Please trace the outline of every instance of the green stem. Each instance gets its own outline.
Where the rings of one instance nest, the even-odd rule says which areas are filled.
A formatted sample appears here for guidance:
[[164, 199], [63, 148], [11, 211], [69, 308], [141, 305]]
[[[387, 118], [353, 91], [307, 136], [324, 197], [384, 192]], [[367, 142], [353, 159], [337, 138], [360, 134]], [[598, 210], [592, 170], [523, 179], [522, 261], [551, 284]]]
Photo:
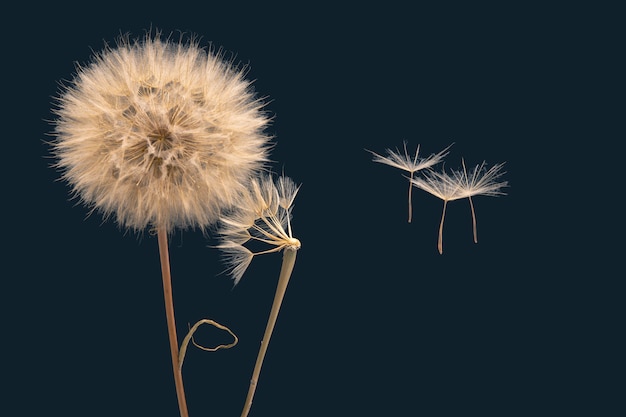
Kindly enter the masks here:
[[274, 299], [270, 314], [263, 337], [250, 383], [249, 390], [245, 402], [241, 417], [246, 417], [250, 410], [257, 385], [261, 369], [264, 359], [283, 299], [285, 294], [288, 283], [295, 264], [297, 249], [292, 247], [287, 246], [284, 250], [282, 265]]

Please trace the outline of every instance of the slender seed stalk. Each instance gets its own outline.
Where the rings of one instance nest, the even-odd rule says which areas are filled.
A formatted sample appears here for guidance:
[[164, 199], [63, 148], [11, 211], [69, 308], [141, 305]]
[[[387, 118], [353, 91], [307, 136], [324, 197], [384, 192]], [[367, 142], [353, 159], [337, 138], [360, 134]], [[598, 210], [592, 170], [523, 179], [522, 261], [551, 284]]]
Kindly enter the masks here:
[[162, 273], [164, 297], [170, 348], [174, 378], [180, 413], [180, 417], [188, 417], [188, 413], [183, 383], [181, 369], [179, 365], [179, 353], [174, 312], [172, 289], [168, 247], [167, 232], [164, 227], [158, 227], [158, 243]]
[[471, 209], [472, 218], [473, 230], [474, 243], [478, 243], [477, 236], [477, 232], [476, 219], [474, 207], [471, 196], [468, 196], [469, 201]]
[[446, 209], [447, 204], [447, 200], [444, 200], [443, 207], [442, 215], [439, 229], [438, 242], [438, 250], [441, 255], [443, 252], [442, 242], [443, 228]]
[[261, 369], [264, 359], [285, 293], [292, 272], [295, 264], [297, 249], [289, 246], [284, 248], [283, 260], [273, 303], [259, 351], [250, 383], [249, 390], [245, 402], [241, 417], [247, 417], [250, 410], [257, 385]]
[[412, 192], [413, 184], [411, 180], [413, 179], [414, 173], [415, 172], [411, 171], [410, 176], [409, 184], [408, 197], [408, 206], [409, 210], [408, 217], [408, 223], [411, 223], [412, 219]]

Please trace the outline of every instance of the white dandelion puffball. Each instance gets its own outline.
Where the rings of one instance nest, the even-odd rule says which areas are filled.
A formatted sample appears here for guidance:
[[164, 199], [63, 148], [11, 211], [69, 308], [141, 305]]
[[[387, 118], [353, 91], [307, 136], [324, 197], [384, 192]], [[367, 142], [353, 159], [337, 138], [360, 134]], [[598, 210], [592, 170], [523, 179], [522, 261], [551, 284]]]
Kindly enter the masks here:
[[205, 227], [217, 221], [222, 210], [233, 203], [248, 181], [266, 163], [269, 138], [264, 132], [269, 120], [244, 73], [218, 54], [200, 47], [196, 41], [161, 40], [159, 34], [134, 41], [122, 38], [115, 48], [106, 47], [89, 65], [77, 68], [77, 73], [69, 86], [64, 87], [55, 110], [55, 140], [52, 145], [57, 167], [71, 186], [73, 193], [91, 208], [100, 210], [106, 218], [114, 214], [120, 226], [139, 230], [150, 226], [170, 231], [176, 227]]

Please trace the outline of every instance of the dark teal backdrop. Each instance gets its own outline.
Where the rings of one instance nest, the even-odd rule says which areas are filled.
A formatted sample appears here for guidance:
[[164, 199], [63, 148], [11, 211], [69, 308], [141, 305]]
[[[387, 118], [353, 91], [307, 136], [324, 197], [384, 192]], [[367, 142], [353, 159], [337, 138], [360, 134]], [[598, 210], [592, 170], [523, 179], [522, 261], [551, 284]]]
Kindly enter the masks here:
[[[3, 138], [6, 145], [3, 206], [5, 253], [2, 344], [9, 390], [2, 393], [18, 415], [111, 416], [176, 416], [177, 406], [168, 348], [156, 236], [126, 232], [71, 200], [49, 157], [50, 109], [60, 81], [70, 79], [75, 67], [122, 33], [140, 36], [151, 27], [167, 33], [182, 31], [233, 54], [236, 61], [249, 66], [248, 74], [275, 119], [268, 131], [275, 136], [272, 168], [302, 184], [293, 213], [293, 231], [303, 243], [259, 381], [251, 416], [486, 416], [573, 415], [565, 410], [583, 410], [582, 415], [608, 415], [601, 410], [615, 391], [609, 383], [598, 398], [590, 381], [605, 380], [607, 368], [595, 348], [612, 345], [612, 336], [602, 328], [618, 304], [598, 301], [611, 291], [600, 290], [587, 280], [605, 276], [601, 263], [590, 260], [601, 238], [578, 211], [582, 203], [572, 191], [587, 192], [584, 183], [569, 183], [577, 158], [569, 154], [579, 143], [604, 153], [594, 140], [605, 125], [587, 120], [580, 107], [603, 100], [595, 65], [611, 69], [613, 57], [602, 49], [604, 39], [614, 39], [609, 11], [537, 6], [447, 5], [438, 7], [357, 4], [351, 7], [317, 3], [265, 6], [170, 3], [159, 5], [19, 6], [6, 18], [12, 30], [5, 38], [5, 104]], [[210, 353], [190, 348], [183, 371], [190, 415], [238, 416], [241, 410], [280, 269], [280, 253], [255, 258], [240, 284], [233, 289], [210, 239], [193, 230], [173, 235], [170, 250], [179, 339], [196, 320], [209, 317], [231, 327], [241, 340], [233, 350]], [[453, 144], [445, 166], [458, 168], [463, 157], [469, 164], [506, 162], [507, 196], [475, 198], [479, 243], [473, 244], [469, 205], [465, 199], [448, 204], [442, 256], [435, 248], [442, 201], [415, 189], [413, 223], [407, 224], [406, 180], [398, 170], [372, 162], [367, 149], [380, 153], [402, 145], [403, 141], [429, 155]], [[204, 328], [196, 338], [205, 345], [229, 340], [224, 334]]]

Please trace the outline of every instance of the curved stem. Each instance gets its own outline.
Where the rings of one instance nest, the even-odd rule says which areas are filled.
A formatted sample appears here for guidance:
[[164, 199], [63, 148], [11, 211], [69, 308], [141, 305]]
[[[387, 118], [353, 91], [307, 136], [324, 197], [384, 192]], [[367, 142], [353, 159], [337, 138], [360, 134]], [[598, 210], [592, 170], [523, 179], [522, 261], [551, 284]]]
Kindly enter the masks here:
[[472, 218], [473, 230], [474, 243], [478, 243], [477, 236], [477, 232], [476, 219], [474, 207], [471, 196], [468, 197], [471, 209]]
[[171, 276], [168, 247], [167, 233], [161, 226], [158, 230], [158, 243], [162, 273], [164, 297], [168, 332], [174, 378], [180, 413], [181, 417], [188, 417], [188, 413], [182, 377], [182, 373], [179, 364], [179, 350], [178, 346], [172, 292]]
[[[234, 347], [238, 342], [238, 337], [227, 327], [209, 319], [200, 319], [194, 326], [190, 328], [181, 345], [178, 360], [181, 371], [188, 346], [190, 340], [197, 348], [210, 352], [214, 352], [220, 349], [228, 349]], [[209, 324], [219, 329], [227, 331], [234, 339], [231, 343], [226, 345], [222, 344], [212, 348], [207, 348], [196, 343], [193, 339], [193, 335], [201, 324]]]
[[443, 229], [445, 214], [447, 202], [447, 200], [444, 200], [443, 207], [442, 215], [439, 229], [438, 242], [438, 250], [441, 255], [443, 253], [442, 240]]
[[249, 390], [245, 402], [241, 417], [246, 417], [249, 413], [263, 362], [277, 318], [288, 283], [295, 264], [296, 255], [297, 249], [288, 246], [284, 248], [283, 260], [273, 304], [271, 310], [259, 351], [250, 383]]

